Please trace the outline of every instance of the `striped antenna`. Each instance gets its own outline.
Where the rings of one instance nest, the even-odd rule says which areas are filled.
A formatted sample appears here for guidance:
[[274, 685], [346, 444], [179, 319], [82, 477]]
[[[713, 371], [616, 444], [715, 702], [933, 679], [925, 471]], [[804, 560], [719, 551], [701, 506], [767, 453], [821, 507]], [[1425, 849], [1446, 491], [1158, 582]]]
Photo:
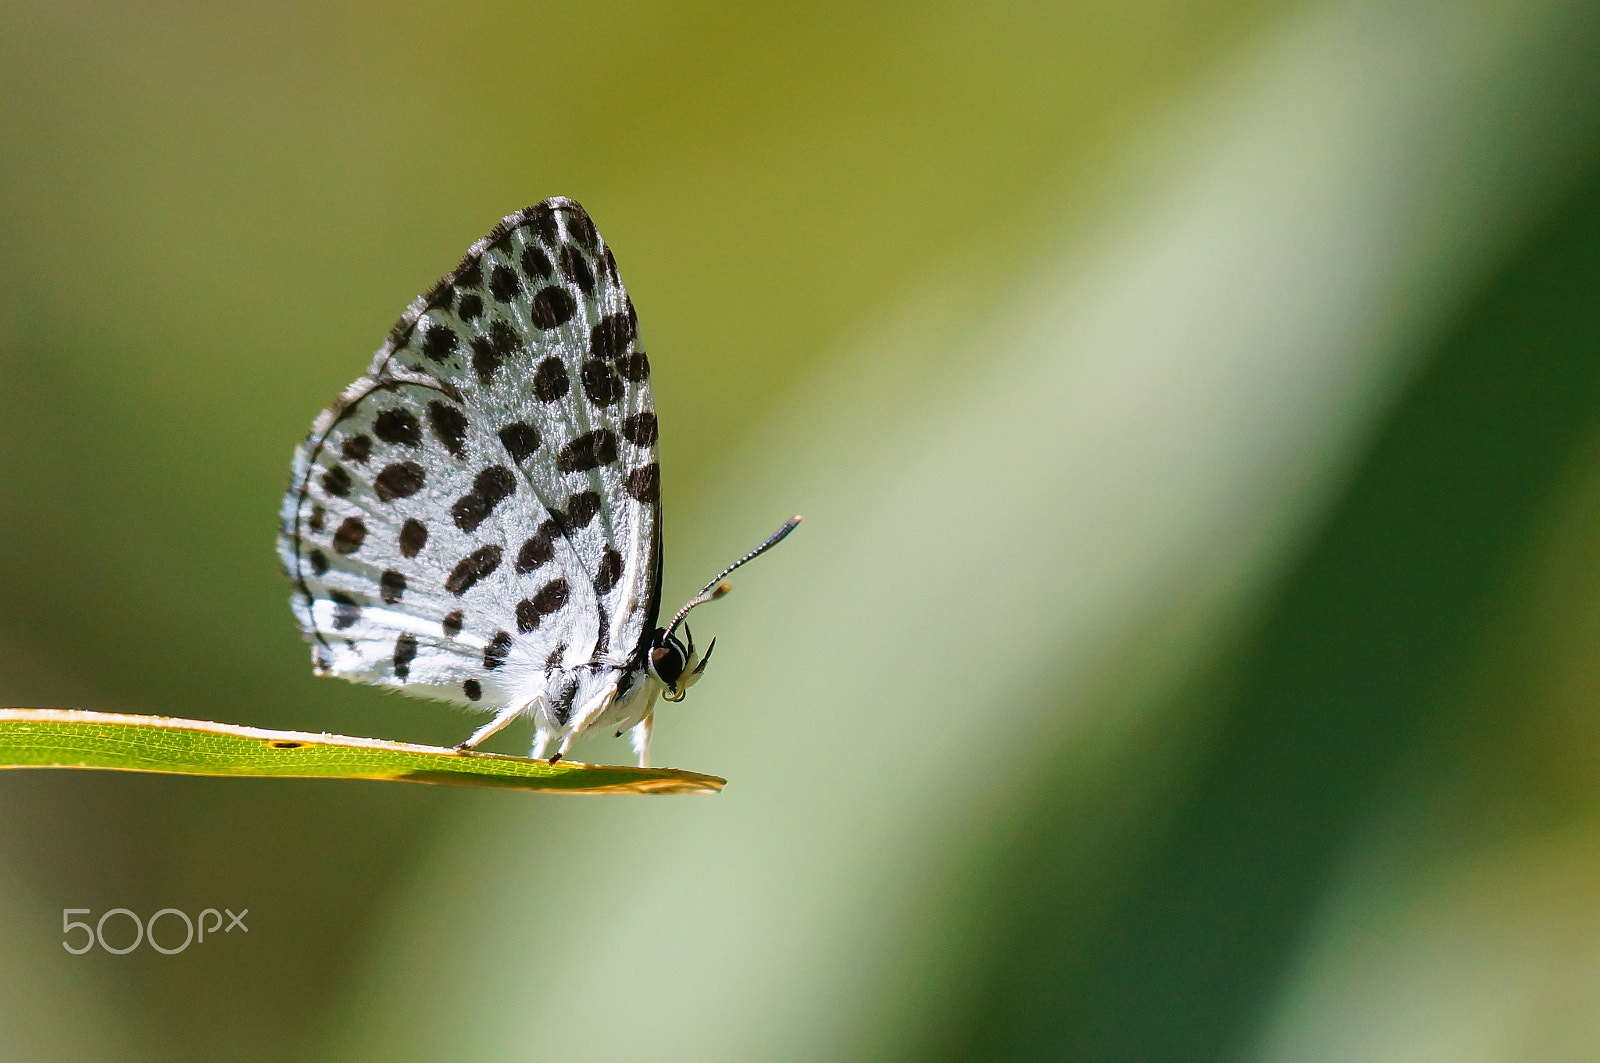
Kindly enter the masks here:
[[689, 612], [696, 607], [724, 596], [731, 590], [731, 586], [722, 581], [735, 570], [764, 553], [783, 540], [801, 522], [802, 517], [797, 515], [786, 522], [771, 536], [759, 546], [728, 566], [706, 584], [702, 590], [676, 613], [665, 631], [669, 638]]

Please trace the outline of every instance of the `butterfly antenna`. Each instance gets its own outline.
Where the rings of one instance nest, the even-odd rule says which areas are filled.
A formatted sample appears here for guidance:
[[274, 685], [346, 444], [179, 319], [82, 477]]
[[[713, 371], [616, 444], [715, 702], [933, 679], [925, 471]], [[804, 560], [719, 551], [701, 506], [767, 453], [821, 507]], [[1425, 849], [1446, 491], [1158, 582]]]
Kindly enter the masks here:
[[706, 584], [702, 590], [676, 613], [666, 630], [669, 637], [693, 608], [724, 596], [731, 590], [731, 586], [723, 581], [732, 572], [764, 553], [783, 540], [803, 519], [797, 515], [786, 522], [762, 544], [728, 566]]

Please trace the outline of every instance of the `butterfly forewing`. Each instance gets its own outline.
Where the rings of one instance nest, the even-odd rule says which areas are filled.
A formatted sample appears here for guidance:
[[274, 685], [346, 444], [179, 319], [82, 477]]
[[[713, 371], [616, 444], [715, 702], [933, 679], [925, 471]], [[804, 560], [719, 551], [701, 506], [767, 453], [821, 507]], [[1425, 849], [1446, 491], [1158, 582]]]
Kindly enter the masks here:
[[470, 249], [460, 266], [408, 309], [364, 376], [319, 418], [299, 451], [284, 508], [280, 552], [296, 589], [295, 608], [320, 671], [434, 697], [495, 706], [529, 694], [542, 675], [594, 661], [623, 668], [656, 621], [659, 473], [649, 371], [632, 306], [610, 251], [579, 205], [554, 198], [509, 217]]

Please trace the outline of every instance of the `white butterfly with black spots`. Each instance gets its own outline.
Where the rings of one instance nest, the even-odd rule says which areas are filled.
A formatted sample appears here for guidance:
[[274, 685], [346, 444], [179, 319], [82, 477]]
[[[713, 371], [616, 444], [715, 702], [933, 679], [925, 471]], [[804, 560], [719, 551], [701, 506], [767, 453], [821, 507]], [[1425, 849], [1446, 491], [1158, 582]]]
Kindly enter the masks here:
[[722, 577], [787, 536], [798, 517], [714, 579], [663, 627], [658, 626], [662, 565], [657, 420], [636, 316], [610, 250], [578, 203], [554, 197], [507, 217], [470, 248], [458, 267], [407, 308], [368, 368], [317, 420], [298, 450], [281, 514], [280, 555], [293, 586], [292, 607], [312, 648], [313, 670], [495, 713], [460, 748], [474, 747], [524, 713], [535, 721], [532, 757], [557, 761], [590, 728], [629, 733], [641, 767], [646, 765], [656, 699], [680, 700], [710, 659], [674, 634], [688, 610], [727, 591]]

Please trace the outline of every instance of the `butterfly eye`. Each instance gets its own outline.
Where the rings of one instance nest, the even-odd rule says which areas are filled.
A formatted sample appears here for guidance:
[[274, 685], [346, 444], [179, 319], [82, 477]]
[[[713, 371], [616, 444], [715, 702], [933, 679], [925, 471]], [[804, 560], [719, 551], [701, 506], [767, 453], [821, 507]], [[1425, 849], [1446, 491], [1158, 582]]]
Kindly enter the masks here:
[[687, 664], [687, 655], [682, 645], [674, 638], [668, 637], [650, 651], [650, 672], [667, 687], [669, 700], [678, 700], [670, 696], [676, 692], [680, 698], [679, 684]]

